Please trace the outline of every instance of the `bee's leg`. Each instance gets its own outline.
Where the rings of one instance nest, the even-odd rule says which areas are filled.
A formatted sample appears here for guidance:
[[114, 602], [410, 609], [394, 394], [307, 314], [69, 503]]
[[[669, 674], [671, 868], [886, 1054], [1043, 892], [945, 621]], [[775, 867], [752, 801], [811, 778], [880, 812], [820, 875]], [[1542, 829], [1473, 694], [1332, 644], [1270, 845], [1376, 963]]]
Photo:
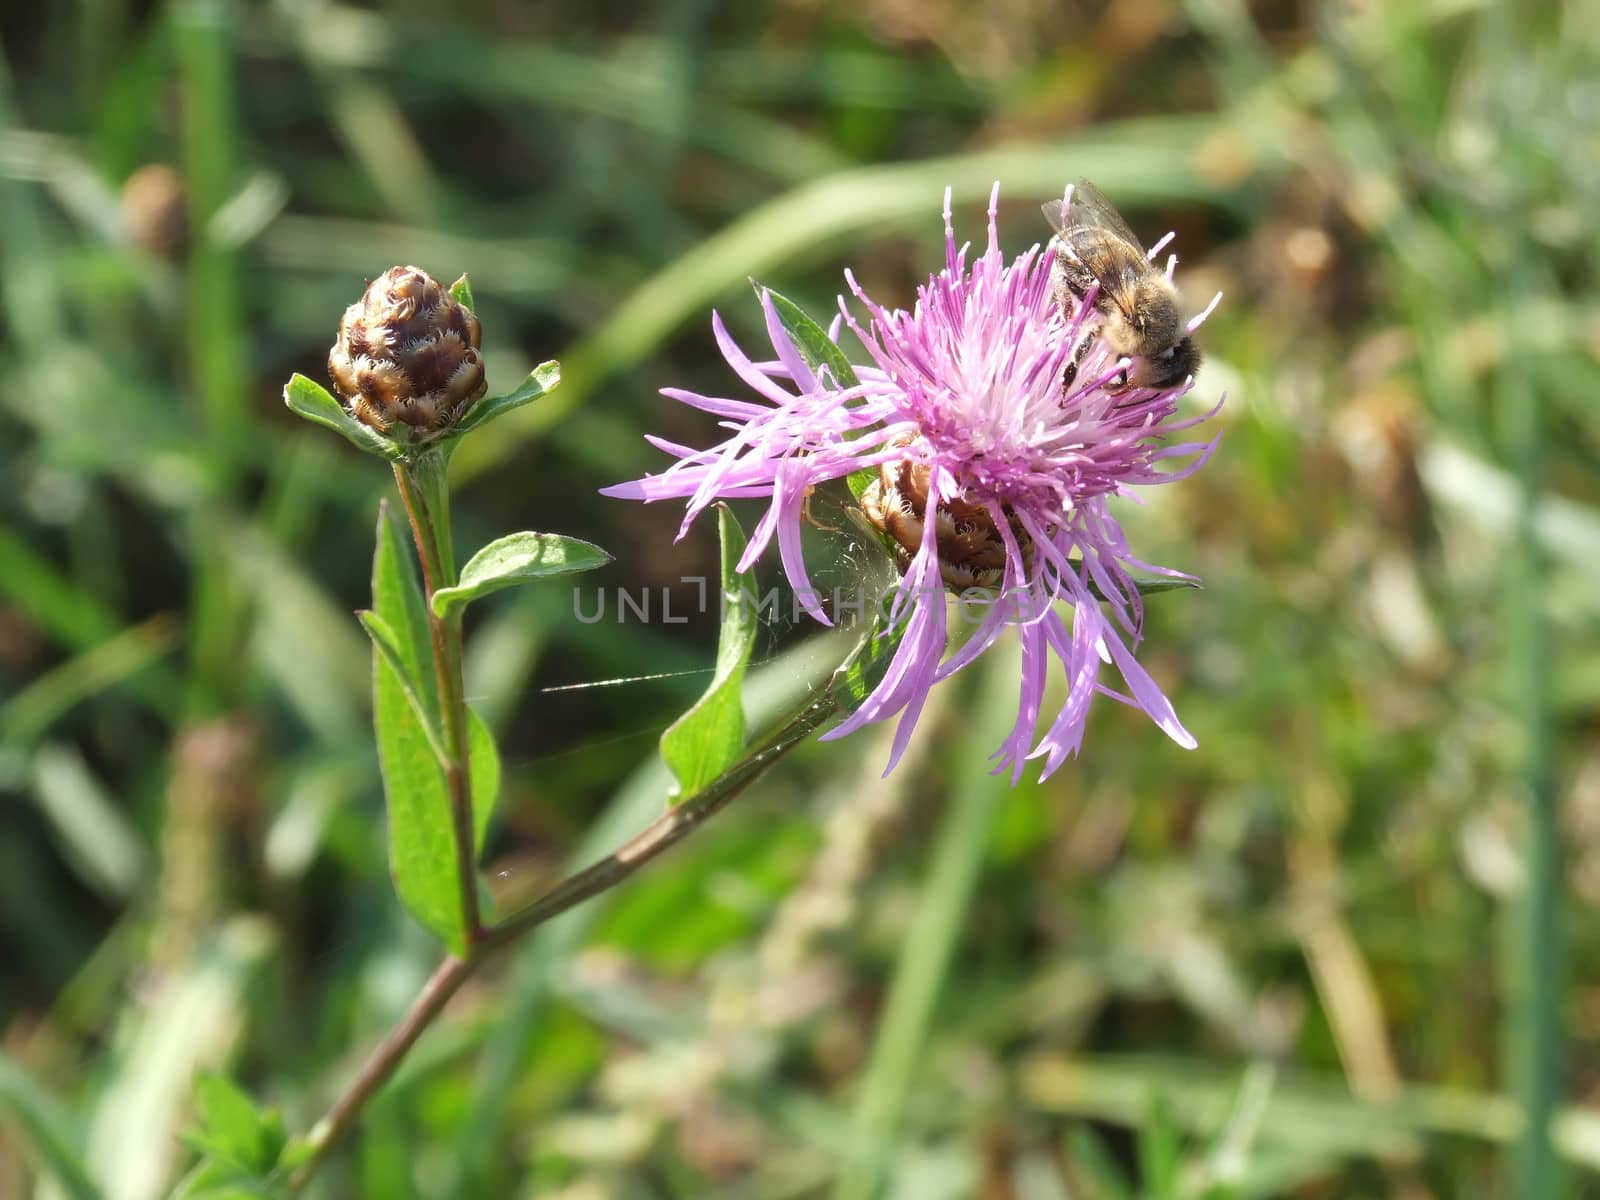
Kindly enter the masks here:
[[825, 524], [816, 517], [812, 510], [812, 498], [815, 491], [814, 486], [807, 488], [802, 498], [800, 514], [801, 520], [811, 525], [818, 530], [837, 533], [844, 532], [838, 527]]
[[1063, 384], [1063, 395], [1070, 391], [1078, 376], [1081, 363], [1083, 359], [1096, 340], [1097, 331], [1091, 329], [1080, 341], [1075, 351], [1072, 359], [1067, 365], [1064, 371]]

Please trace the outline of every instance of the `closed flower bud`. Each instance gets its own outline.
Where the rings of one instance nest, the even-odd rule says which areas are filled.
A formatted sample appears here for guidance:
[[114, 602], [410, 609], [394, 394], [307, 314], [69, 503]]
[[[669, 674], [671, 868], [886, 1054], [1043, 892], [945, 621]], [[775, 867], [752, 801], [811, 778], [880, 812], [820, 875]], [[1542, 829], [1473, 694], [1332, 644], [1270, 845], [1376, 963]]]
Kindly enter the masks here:
[[188, 242], [186, 202], [183, 178], [174, 167], [161, 163], [152, 163], [139, 167], [125, 180], [119, 199], [119, 219], [125, 236], [140, 249], [162, 258], [175, 261], [182, 257]]
[[451, 429], [487, 388], [480, 351], [481, 328], [476, 316], [424, 271], [414, 267], [395, 266], [370, 284], [361, 300], [349, 307], [342, 318], [338, 340], [329, 355], [329, 372], [340, 398], [359, 421], [392, 437], [396, 424], [408, 428], [411, 442], [426, 441]]

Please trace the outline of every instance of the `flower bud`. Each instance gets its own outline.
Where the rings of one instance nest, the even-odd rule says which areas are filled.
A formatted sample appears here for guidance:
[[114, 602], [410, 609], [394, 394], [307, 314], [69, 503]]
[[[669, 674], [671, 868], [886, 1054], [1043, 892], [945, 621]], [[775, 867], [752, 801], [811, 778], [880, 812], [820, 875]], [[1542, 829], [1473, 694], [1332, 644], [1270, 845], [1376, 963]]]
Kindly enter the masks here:
[[173, 261], [181, 259], [188, 244], [186, 201], [183, 177], [174, 167], [163, 163], [149, 163], [135, 170], [124, 182], [118, 201], [119, 219], [124, 234], [132, 244], [153, 255]]
[[386, 435], [397, 422], [409, 428], [411, 441], [426, 441], [450, 429], [487, 388], [480, 351], [481, 328], [476, 316], [419, 268], [395, 266], [370, 284], [361, 300], [347, 308], [328, 365], [335, 389], [354, 417]]

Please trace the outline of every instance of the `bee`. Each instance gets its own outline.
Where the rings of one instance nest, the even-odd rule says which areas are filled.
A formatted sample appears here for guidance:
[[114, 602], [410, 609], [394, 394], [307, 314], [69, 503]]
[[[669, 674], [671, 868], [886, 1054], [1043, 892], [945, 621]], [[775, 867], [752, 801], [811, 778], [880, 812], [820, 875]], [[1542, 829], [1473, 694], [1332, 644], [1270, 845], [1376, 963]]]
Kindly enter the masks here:
[[1074, 184], [1068, 202], [1047, 201], [1042, 209], [1059, 242], [1052, 267], [1052, 283], [1057, 301], [1069, 316], [1076, 305], [1094, 289], [1094, 307], [1101, 320], [1081, 345], [1066, 371], [1065, 386], [1070, 387], [1076, 378], [1079, 364], [1096, 338], [1102, 339], [1115, 356], [1132, 360], [1112, 381], [1112, 389], [1135, 388], [1163, 389], [1179, 385], [1198, 368], [1201, 354], [1186, 330], [1178, 294], [1165, 273], [1155, 267], [1135, 234], [1107, 197], [1085, 179]]

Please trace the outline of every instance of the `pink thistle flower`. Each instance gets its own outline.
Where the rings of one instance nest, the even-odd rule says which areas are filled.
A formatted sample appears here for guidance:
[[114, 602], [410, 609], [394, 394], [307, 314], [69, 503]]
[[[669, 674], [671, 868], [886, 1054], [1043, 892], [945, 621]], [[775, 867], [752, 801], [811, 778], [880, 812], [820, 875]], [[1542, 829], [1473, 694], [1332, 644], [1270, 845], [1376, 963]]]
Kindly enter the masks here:
[[[1020, 698], [1015, 726], [994, 757], [1017, 781], [1027, 758], [1043, 758], [1042, 779], [1080, 749], [1090, 700], [1097, 691], [1142, 709], [1180, 746], [1197, 744], [1133, 652], [1142, 637], [1143, 605], [1131, 569], [1186, 581], [1193, 577], [1134, 559], [1108, 503], [1137, 485], [1168, 484], [1200, 467], [1216, 441], [1161, 445], [1160, 438], [1208, 419], [1172, 420], [1177, 400], [1193, 382], [1158, 391], [1114, 386], [1127, 361], [1114, 359], [1099, 339], [1080, 349], [1099, 318], [1091, 296], [1062, 305], [1050, 286], [1054, 247], [1032, 247], [1007, 265], [1000, 251], [996, 225], [998, 183], [989, 199], [987, 248], [968, 265], [968, 246], [957, 246], [945, 193], [946, 263], [919, 291], [912, 310], [887, 310], [870, 299], [847, 270], [846, 283], [868, 315], [864, 329], [841, 296], [841, 314], [870, 359], [852, 387], [807, 364], [767, 293], [761, 299], [776, 361], [754, 363], [735, 345], [715, 312], [712, 330], [726, 361], [759, 400], [725, 399], [665, 388], [665, 396], [719, 416], [731, 435], [705, 451], [649, 437], [649, 442], [678, 459], [662, 473], [602, 490], [612, 496], [649, 501], [688, 498], [681, 536], [699, 513], [720, 498], [764, 498], [769, 502], [738, 567], [746, 570], [776, 537], [786, 576], [810, 614], [827, 625], [799, 550], [804, 505], [813, 487], [871, 468], [878, 476], [860, 500], [865, 516], [893, 541], [903, 569], [889, 615], [905, 628], [885, 677], [852, 715], [823, 738], [835, 738], [900, 714], [886, 774], [901, 757], [932, 686], [971, 663], [1011, 628], [1022, 646]], [[947, 589], [988, 604], [990, 610], [960, 650], [946, 659]], [[1035, 742], [1052, 657], [1065, 668], [1068, 697]], [[1100, 682], [1104, 664], [1116, 667], [1129, 694]], [[1176, 471], [1158, 471], [1158, 463], [1179, 456], [1191, 460]], [[1066, 367], [1079, 366], [1065, 390]]]

